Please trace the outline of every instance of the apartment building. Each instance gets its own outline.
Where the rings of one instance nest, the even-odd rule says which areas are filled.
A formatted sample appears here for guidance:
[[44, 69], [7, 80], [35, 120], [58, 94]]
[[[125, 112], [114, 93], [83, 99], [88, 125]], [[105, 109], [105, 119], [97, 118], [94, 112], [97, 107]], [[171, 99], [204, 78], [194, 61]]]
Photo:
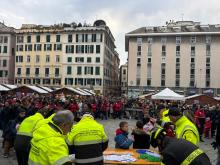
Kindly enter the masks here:
[[6, 26], [5, 24], [0, 22], [0, 84], [13, 84], [14, 82], [14, 75], [15, 61], [14, 63], [15, 55], [15, 35], [14, 28]]
[[182, 94], [190, 95], [200, 93], [211, 95], [220, 95], [220, 67], [219, 63], [220, 59], [220, 24], [210, 25], [203, 25], [199, 22], [187, 21], [171, 21], [166, 23], [166, 26], [142, 27], [126, 34], [125, 39], [125, 49], [128, 53], [128, 90], [130, 95], [146, 93], [158, 90], [162, 88], [169, 87]]
[[16, 52], [15, 83], [19, 85], [24, 84], [42, 85], [50, 87], [57, 87], [68, 86], [92, 89], [97, 93], [105, 95], [114, 94], [117, 90], [119, 82], [119, 79], [115, 80], [115, 77], [118, 77], [118, 72], [115, 72], [115, 68], [119, 68], [120, 59], [115, 49], [114, 38], [109, 28], [103, 20], [96, 20], [92, 26], [87, 24], [83, 25], [80, 23], [62, 24], [46, 26], [40, 25], [24, 24], [21, 28], [16, 30]]
[[128, 85], [128, 68], [127, 64], [123, 64], [125, 65], [121, 65], [120, 70], [120, 79], [121, 93], [123, 95], [127, 95]]

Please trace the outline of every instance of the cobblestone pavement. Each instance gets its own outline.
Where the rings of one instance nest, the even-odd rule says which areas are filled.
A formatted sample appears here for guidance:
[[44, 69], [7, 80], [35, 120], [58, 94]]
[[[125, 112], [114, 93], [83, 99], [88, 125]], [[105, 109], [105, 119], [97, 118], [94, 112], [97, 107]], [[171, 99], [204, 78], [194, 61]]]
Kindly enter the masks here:
[[[105, 128], [105, 130], [109, 138], [109, 147], [113, 148], [114, 146], [114, 141], [115, 131], [118, 126], [119, 122], [123, 120], [117, 120], [119, 119], [113, 120], [114, 119], [110, 119], [108, 120], [100, 120], [99, 122], [103, 124]], [[214, 139], [203, 139], [206, 141], [202, 143], [200, 143], [200, 147], [207, 153], [213, 165], [217, 164], [216, 163], [217, 155], [217, 151], [213, 149], [211, 145], [210, 145], [213, 140]], [[2, 157], [3, 151], [1, 147], [0, 150], [0, 165], [17, 165], [16, 160], [15, 152], [11, 151], [10, 156], [9, 158], [4, 158]], [[129, 121], [128, 119], [130, 130], [131, 133], [131, 129], [135, 127], [136, 120], [130, 119]], [[2, 144], [2, 140], [0, 137], [0, 144]]]

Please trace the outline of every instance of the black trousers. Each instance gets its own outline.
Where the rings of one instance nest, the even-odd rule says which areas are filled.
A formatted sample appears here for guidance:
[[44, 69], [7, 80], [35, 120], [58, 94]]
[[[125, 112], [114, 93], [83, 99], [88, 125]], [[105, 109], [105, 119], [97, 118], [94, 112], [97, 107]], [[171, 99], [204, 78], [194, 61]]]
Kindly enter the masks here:
[[25, 151], [20, 151], [16, 150], [16, 154], [18, 165], [28, 165], [29, 152]]

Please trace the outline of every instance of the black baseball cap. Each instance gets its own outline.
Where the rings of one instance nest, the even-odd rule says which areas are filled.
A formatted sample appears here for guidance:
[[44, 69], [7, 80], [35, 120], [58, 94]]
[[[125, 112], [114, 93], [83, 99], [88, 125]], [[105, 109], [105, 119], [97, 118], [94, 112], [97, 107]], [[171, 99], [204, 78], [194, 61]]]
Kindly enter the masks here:
[[169, 110], [168, 114], [165, 116], [180, 116], [182, 114], [180, 109], [176, 107], [170, 107]]

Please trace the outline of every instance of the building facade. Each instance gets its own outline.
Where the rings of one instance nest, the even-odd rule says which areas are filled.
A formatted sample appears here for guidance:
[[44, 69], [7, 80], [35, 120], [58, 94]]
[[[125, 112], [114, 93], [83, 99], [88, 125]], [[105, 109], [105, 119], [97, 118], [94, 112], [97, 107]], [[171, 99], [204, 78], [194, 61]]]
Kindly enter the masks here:
[[87, 25], [82, 26], [81, 24], [63, 24], [47, 26], [26, 24], [22, 25], [21, 29], [16, 30], [16, 52], [15, 83], [19, 85], [26, 84], [41, 85], [51, 87], [57, 87], [68, 86], [92, 89], [97, 93], [106, 95], [109, 94], [113, 94], [117, 91], [119, 80], [113, 79], [118, 76], [118, 72], [115, 72], [115, 68], [119, 68], [120, 61], [117, 53], [115, 50], [114, 38], [110, 30], [103, 20], [98, 20], [94, 22], [93, 26]]
[[15, 59], [15, 35], [14, 28], [10, 27], [8, 27], [3, 23], [0, 22], [0, 84], [12, 84], [14, 83], [14, 79]]
[[120, 81], [121, 91], [121, 95], [127, 95], [128, 85], [128, 67], [126, 63], [125, 65], [121, 65], [120, 70]]
[[182, 94], [189, 95], [200, 93], [211, 95], [220, 95], [220, 67], [219, 63], [220, 59], [220, 24], [212, 25], [202, 25], [198, 22], [188, 21], [180, 21], [176, 22], [172, 21], [166, 23], [166, 26], [143, 27], [126, 34], [125, 39], [126, 41], [125, 46], [128, 53], [128, 88], [130, 95], [134, 95], [151, 92], [165, 87], [169, 87]]

